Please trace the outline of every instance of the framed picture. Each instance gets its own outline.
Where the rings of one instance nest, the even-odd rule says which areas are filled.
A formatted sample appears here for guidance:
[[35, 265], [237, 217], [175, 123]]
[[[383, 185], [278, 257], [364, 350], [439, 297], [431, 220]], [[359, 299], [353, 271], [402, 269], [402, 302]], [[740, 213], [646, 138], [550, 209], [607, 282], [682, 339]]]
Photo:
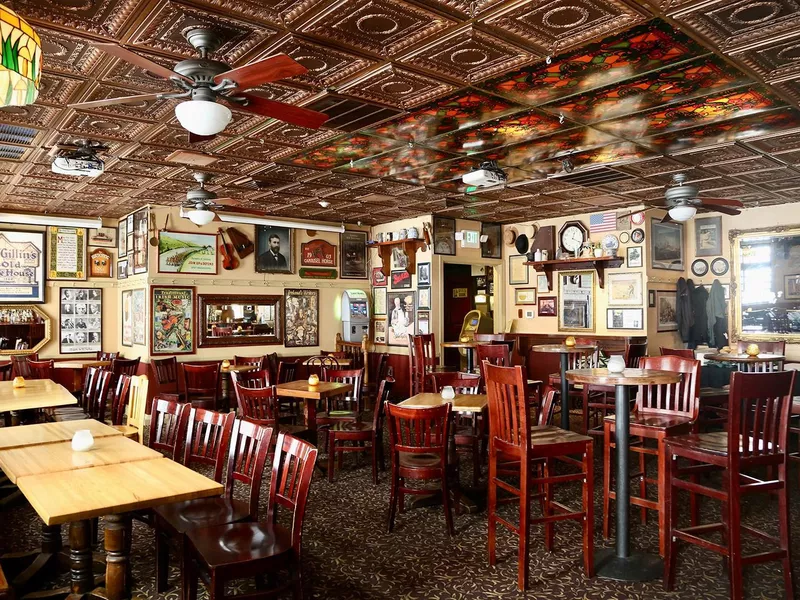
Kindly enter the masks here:
[[656, 306], [655, 291], [656, 290], [649, 290], [648, 293], [648, 307], [653, 308]]
[[391, 259], [391, 268], [395, 270], [407, 270], [408, 266], [408, 257], [404, 250], [400, 246], [396, 246], [392, 248]]
[[134, 217], [133, 213], [126, 217], [126, 228], [127, 236], [126, 246], [128, 255], [132, 255], [134, 251]]
[[391, 285], [392, 289], [407, 289], [411, 288], [412, 282], [412, 278], [408, 271], [403, 270], [401, 271], [391, 271]]
[[147, 273], [148, 268], [148, 251], [149, 243], [148, 236], [149, 214], [149, 209], [145, 208], [140, 210], [133, 214], [133, 225], [134, 229], [133, 240], [133, 274]]
[[359, 231], [346, 231], [340, 234], [341, 270], [341, 278], [346, 279], [367, 279], [368, 275], [367, 268], [367, 232]]
[[121, 294], [121, 301], [122, 317], [121, 322], [122, 326], [121, 331], [121, 345], [128, 347], [133, 347], [133, 333], [132, 290], [123, 290]]
[[655, 303], [657, 318], [657, 332], [678, 331], [677, 318], [677, 292], [674, 290], [655, 290]]
[[784, 299], [800, 299], [800, 274], [784, 275]]
[[655, 269], [673, 270], [684, 271], [684, 227], [682, 223], [661, 223], [659, 218], [651, 218], [651, 225], [650, 248], [651, 267]]
[[606, 286], [608, 290], [608, 305], [626, 305], [641, 306], [643, 303], [643, 296], [642, 275], [639, 271], [629, 273], [608, 273], [606, 277]]
[[537, 293], [535, 288], [515, 288], [515, 305], [537, 305]]
[[502, 225], [498, 223], [481, 223], [481, 237], [487, 236], [487, 240], [481, 243], [481, 254], [482, 258], [498, 259], [502, 258]]
[[479, 290], [485, 290], [487, 281], [485, 276], [476, 276], [475, 278], [474, 276], [476, 288]]
[[719, 256], [722, 252], [722, 219], [720, 215], [715, 217], [694, 218], [695, 236], [695, 255], [699, 257], [708, 256]]
[[337, 267], [337, 250], [336, 246], [322, 239], [315, 240], [301, 244], [301, 265], [312, 267]]
[[420, 310], [431, 310], [431, 287], [422, 287], [417, 290], [418, 297], [417, 300], [417, 308]]
[[102, 289], [96, 288], [70, 288], [60, 288], [59, 319], [59, 351], [63, 354], [77, 354], [96, 353], [102, 349]]
[[433, 216], [433, 240], [434, 254], [445, 255], [456, 255], [455, 227], [455, 219], [448, 217]]
[[217, 234], [186, 233], [173, 231], [160, 231], [158, 239], [158, 273], [206, 274], [215, 275], [218, 271], [217, 251], [218, 239]]
[[549, 284], [546, 275], [542, 274], [537, 274], [537, 291], [539, 294], [544, 293], [549, 293]]
[[727, 300], [731, 299], [730, 298], [730, 284], [726, 283], [721, 283], [724, 293], [724, 298]]
[[142, 288], [133, 290], [132, 297], [133, 333], [133, 344], [136, 345], [146, 346], [147, 342], [146, 337], [146, 329], [147, 317], [146, 313], [147, 301], [146, 289]]
[[525, 309], [524, 312], [524, 318], [527, 319], [531, 319], [535, 318], [535, 312], [537, 312], [533, 309]]
[[151, 325], [150, 344], [151, 354], [165, 355], [170, 354], [193, 354], [196, 350], [195, 342], [196, 320], [194, 310], [195, 288], [190, 286], [151, 286], [151, 298], [150, 321]]
[[625, 308], [621, 309], [611, 308], [607, 308], [607, 329], [643, 329], [643, 308]]
[[284, 330], [285, 334], [284, 347], [307, 347], [319, 345], [319, 289], [285, 289], [284, 294]]
[[529, 272], [528, 267], [525, 263], [528, 258], [524, 255], [514, 255], [509, 257], [509, 285], [529, 285]]
[[90, 228], [88, 231], [88, 247], [102, 247], [115, 248], [117, 245], [117, 229], [113, 227], [102, 227], [98, 228]]
[[47, 249], [48, 269], [47, 278], [51, 280], [85, 280], [87, 276], [87, 248], [86, 229], [80, 228], [49, 226], [47, 230]]
[[728, 273], [729, 268], [729, 264], [727, 260], [722, 257], [718, 257], [711, 261], [710, 269], [713, 274], [717, 276], [722, 276]]
[[631, 246], [626, 249], [627, 256], [626, 263], [629, 268], [637, 268], [643, 266], [642, 246]]
[[401, 346], [406, 347], [409, 333], [413, 335], [415, 320], [414, 310], [415, 302], [415, 294], [411, 291], [406, 292], [389, 292], [388, 297], [390, 311], [387, 336], [387, 344], [393, 346]]
[[386, 286], [387, 284], [387, 277], [383, 274], [382, 267], [372, 267], [372, 276], [371, 283], [373, 287]]
[[0, 256], [14, 256], [13, 269], [7, 265], [0, 269], [0, 303], [44, 303], [45, 299], [46, 267], [46, 233], [42, 231], [30, 231], [0, 230]]
[[256, 225], [256, 272], [263, 273], [293, 273], [294, 243], [293, 230], [286, 227]]
[[426, 311], [427, 312], [419, 312], [417, 316], [417, 334], [421, 335], [425, 335], [430, 333], [430, 313]]
[[384, 319], [379, 320], [375, 320], [373, 326], [373, 339], [375, 344], [386, 344], [386, 325], [387, 321]]
[[555, 297], [543, 297], [539, 296], [538, 299], [538, 317], [555, 317], [557, 312], [556, 299]]
[[126, 256], [128, 251], [127, 244], [127, 218], [123, 218], [118, 223], [118, 254], [120, 258]]
[[128, 266], [129, 264], [128, 259], [125, 259], [117, 261], [117, 279], [120, 280], [127, 279], [129, 275], [128, 272]]
[[91, 277], [101, 277], [110, 278], [114, 275], [112, 273], [113, 257], [109, 252], [103, 249], [95, 249], [89, 253], [89, 273]]
[[595, 299], [594, 294], [594, 285], [595, 271], [577, 271], [567, 275], [562, 274], [559, 276], [558, 307], [559, 329], [565, 331], [578, 331], [591, 332], [595, 331], [594, 310]]
[[431, 262], [425, 263], [417, 263], [417, 286], [431, 286]]
[[379, 287], [373, 289], [373, 315], [387, 315], [387, 287]]

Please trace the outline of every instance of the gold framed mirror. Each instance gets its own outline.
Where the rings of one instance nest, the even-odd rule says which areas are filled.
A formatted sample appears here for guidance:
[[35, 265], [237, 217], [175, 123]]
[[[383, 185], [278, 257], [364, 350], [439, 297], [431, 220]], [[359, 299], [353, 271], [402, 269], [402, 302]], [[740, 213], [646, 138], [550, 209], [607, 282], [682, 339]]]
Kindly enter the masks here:
[[0, 305], [0, 355], [21, 355], [39, 352], [51, 339], [51, 319], [40, 307], [30, 304], [11, 304], [9, 305]]

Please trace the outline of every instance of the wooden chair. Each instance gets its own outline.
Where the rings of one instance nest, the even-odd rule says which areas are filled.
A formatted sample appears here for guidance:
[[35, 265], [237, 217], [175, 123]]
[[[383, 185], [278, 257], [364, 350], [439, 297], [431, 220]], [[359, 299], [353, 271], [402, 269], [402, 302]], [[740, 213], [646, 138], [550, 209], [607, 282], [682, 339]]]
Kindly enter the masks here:
[[[297, 372], [299, 365], [299, 361], [279, 361], [277, 369], [277, 385], [297, 380]], [[279, 396], [278, 400], [282, 413], [294, 415], [296, 419], [302, 412], [303, 400], [291, 397], [283, 397]]]
[[[302, 598], [302, 531], [309, 489], [318, 452], [310, 443], [279, 433], [273, 462], [266, 520], [253, 523], [238, 523], [189, 530], [185, 535], [183, 579], [183, 599], [196, 600], [198, 569], [207, 571], [210, 579], [209, 600], [223, 600], [225, 581], [237, 578], [253, 577], [260, 581], [262, 577], [287, 568], [289, 578], [267, 578], [281, 583], [279, 588], [269, 591], [275, 595], [284, 590], [292, 589], [294, 598]], [[290, 526], [286, 527], [278, 524], [277, 513], [280, 507], [291, 512]], [[223, 544], [219, 540], [230, 540]]]
[[277, 381], [278, 372], [279, 366], [279, 359], [277, 353], [273, 352], [265, 355], [266, 363], [266, 367], [270, 373], [270, 381]]
[[322, 380], [323, 378], [323, 373], [325, 369], [339, 369], [340, 365], [336, 357], [328, 355], [317, 355], [309, 358], [304, 363], [307, 369], [308, 375], [315, 374]]
[[284, 432], [303, 439], [308, 438], [308, 430], [305, 426], [286, 424], [281, 423], [280, 418], [279, 406], [275, 394], [275, 388], [270, 386], [263, 387], [249, 386], [238, 383], [234, 383], [241, 413], [243, 417], [256, 423], [270, 427], [275, 433]]
[[149, 382], [146, 375], [135, 376], [130, 378], [129, 393], [129, 399], [127, 407], [127, 420], [125, 424], [114, 425], [113, 427], [121, 432], [126, 437], [144, 444], [144, 436], [146, 413], [148, 386]]
[[[794, 591], [790, 553], [790, 521], [787, 485], [788, 428], [795, 372], [789, 371], [762, 374], [732, 373], [730, 390], [730, 418], [728, 431], [669, 437], [665, 443], [666, 463], [669, 467], [665, 483], [667, 514], [667, 541], [664, 568], [664, 588], [671, 591], [675, 584], [675, 567], [679, 542], [687, 542], [715, 552], [725, 557], [730, 584], [730, 599], [737, 600], [743, 599], [743, 565], [780, 560], [783, 568], [785, 596], [788, 600], [797, 597]], [[678, 493], [679, 489], [722, 501], [722, 522], [680, 527], [678, 521]], [[778, 538], [742, 523], [742, 496], [764, 492], [778, 499]], [[721, 487], [713, 487], [693, 481], [693, 475], [722, 470]], [[756, 553], [745, 555], [742, 543], [742, 533], [753, 535], [757, 540]], [[704, 537], [717, 532], [722, 533], [720, 542]], [[682, 466], [678, 458], [693, 461], [689, 466]]]
[[27, 378], [31, 378], [31, 371], [28, 363], [28, 359], [36, 361], [38, 360], [38, 353], [31, 353], [26, 355], [13, 355], [9, 358], [12, 364], [13, 377], [20, 376]]
[[484, 360], [497, 366], [503, 366], [507, 367], [511, 366], [510, 352], [507, 345], [503, 344], [486, 344], [477, 346], [475, 349], [480, 375], [483, 381], [483, 388], [485, 391], [485, 375], [483, 367]]
[[184, 385], [187, 401], [196, 407], [216, 410], [219, 399], [220, 377], [221, 361], [201, 363], [183, 363]]
[[[361, 341], [357, 342], [347, 342], [342, 339], [341, 333], [337, 332], [335, 346], [337, 355], [341, 354], [341, 357], [350, 359], [350, 363], [349, 368], [353, 369], [360, 368], [365, 368], [363, 383], [364, 387], [369, 385], [368, 369], [366, 368], [368, 364], [369, 340], [368, 334], [363, 335]], [[379, 383], [383, 380], [376, 380]]]
[[129, 398], [132, 376], [121, 374], [118, 378], [112, 393], [112, 401], [110, 425], [118, 426], [123, 424]]
[[391, 465], [391, 486], [388, 531], [393, 532], [398, 504], [400, 512], [404, 513], [404, 499], [406, 494], [417, 495], [429, 495], [432, 489], [424, 487], [411, 487], [406, 485], [406, 480], [424, 481], [437, 480], [441, 481], [441, 494], [448, 534], [452, 536], [454, 532], [450, 491], [456, 492], [455, 502], [458, 503], [457, 459], [450, 450], [449, 438], [451, 421], [451, 404], [447, 403], [440, 406], [423, 409], [404, 408], [393, 404], [386, 405], [389, 434]]
[[363, 410], [362, 393], [363, 369], [340, 369], [324, 368], [322, 380], [328, 382], [334, 382], [352, 384], [354, 390], [348, 394], [335, 397], [326, 398], [324, 402], [324, 411], [317, 413], [316, 423], [318, 428], [328, 426], [336, 422], [347, 421], [354, 421], [360, 418]]
[[237, 403], [238, 410], [241, 416], [241, 399], [238, 393], [238, 387], [242, 387], [254, 389], [263, 389], [271, 386], [271, 373], [267, 370], [255, 370], [257, 371], [237, 372], [230, 372], [231, 384], [233, 387]]
[[152, 358], [151, 363], [154, 373], [156, 381], [159, 387], [159, 394], [162, 398], [171, 399], [180, 402], [185, 401], [185, 394], [180, 392], [178, 388], [178, 364], [177, 359], [175, 356], [161, 359]]
[[786, 341], [765, 341], [753, 342], [745, 340], [738, 340], [737, 345], [737, 353], [745, 353], [747, 348], [750, 344], [754, 343], [758, 346], [761, 353], [772, 354], [785, 355], [786, 351]]
[[[222, 497], [203, 498], [162, 505], [155, 508], [156, 572], [156, 587], [160, 594], [168, 588], [169, 541], [176, 541], [182, 555], [184, 535], [189, 529], [210, 527], [223, 524], [257, 520], [259, 499], [263, 474], [273, 434], [273, 428], [246, 420], [238, 419], [231, 423], [232, 427], [225, 488], [225, 493]], [[234, 497], [235, 482], [240, 482], [249, 489], [249, 502]]]
[[94, 419], [103, 422], [105, 418], [106, 405], [111, 382], [112, 372], [99, 367], [89, 367], [85, 371], [83, 388], [79, 407], [74, 406], [60, 407], [49, 410], [48, 415], [55, 421], [65, 421], [87, 419]]
[[[664, 502], [666, 469], [663, 443], [670, 436], [686, 434], [696, 430], [699, 408], [700, 361], [668, 355], [644, 358], [641, 362], [641, 368], [682, 373], [682, 378], [678, 383], [666, 385], [640, 385], [636, 399], [635, 409], [629, 420], [629, 436], [642, 439], [630, 445], [630, 451], [639, 455], [639, 496], [630, 495], [630, 504], [641, 507], [641, 519], [646, 522], [646, 509], [658, 511], [660, 555], [664, 555], [666, 540], [666, 510]], [[610, 500], [616, 500], [616, 493], [611, 488], [611, 449], [615, 447], [615, 416], [608, 416], [604, 422], [604, 478], [603, 535], [608, 540], [610, 529]], [[657, 456], [657, 479], [648, 478], [646, 470], [646, 456]], [[647, 483], [657, 484], [657, 500], [647, 499]], [[655, 440], [658, 447], [652, 448], [644, 445], [647, 439]]]
[[98, 351], [96, 354], [96, 361], [106, 361], [110, 362], [119, 357], [119, 352], [110, 352]]
[[414, 369], [418, 382], [418, 389], [415, 393], [419, 393], [429, 391], [427, 375], [432, 372], [443, 371], [453, 371], [439, 365], [439, 360], [436, 354], [435, 338], [434, 334], [420, 334], [414, 336], [413, 340], [414, 348]]
[[[580, 353], [572, 353], [568, 354], [568, 370], [588, 368], [596, 368], [599, 363], [599, 347], [593, 350], [588, 349]], [[565, 405], [569, 408], [576, 404], [579, 400], [581, 402], [585, 413], [589, 408], [589, 402], [587, 402], [584, 392], [587, 388], [586, 386], [576, 387], [570, 383], [568, 387], [569, 393], [569, 402]], [[546, 380], [547, 384], [544, 388], [544, 393], [551, 389], [556, 390], [556, 394], [560, 399], [561, 389], [560, 362], [559, 363], [559, 371], [549, 374]], [[587, 340], [579, 339], [575, 341], [579, 344], [594, 344], [594, 340]], [[584, 431], [588, 433], [587, 425], [584, 425]], [[587, 424], [588, 415], [584, 420]], [[559, 406], [564, 405], [559, 401]]]
[[27, 378], [34, 379], [53, 379], [54, 364], [54, 360], [45, 360], [39, 361], [28, 358], [27, 362], [30, 372]]
[[11, 361], [0, 364], [0, 381], [8, 381], [13, 379], [13, 364]]
[[187, 403], [180, 403], [176, 401], [157, 396], [152, 399], [148, 440], [149, 447], [162, 453], [168, 458], [180, 463], [182, 455], [180, 451], [183, 447], [186, 434], [189, 415], [191, 408]]
[[[527, 590], [529, 577], [528, 550], [530, 524], [545, 523], [545, 547], [552, 551], [554, 537], [554, 523], [563, 520], [576, 520], [582, 525], [584, 567], [588, 578], [594, 576], [593, 538], [593, 443], [590, 437], [550, 426], [530, 426], [526, 373], [522, 367], [502, 367], [486, 364], [486, 369], [490, 427], [489, 460], [488, 544], [490, 565], [496, 564], [496, 531], [498, 522], [519, 536], [518, 559], [518, 589]], [[582, 481], [583, 501], [582, 510], [573, 510], [553, 500], [553, 484]], [[514, 525], [497, 514], [498, 503], [515, 502], [514, 498], [498, 500], [498, 488], [519, 500], [519, 526]], [[538, 487], [543, 487], [542, 518], [530, 519], [531, 499]], [[580, 469], [577, 473], [554, 473], [551, 464], [555, 458]], [[519, 487], [500, 477], [510, 464], [518, 464]], [[555, 390], [548, 390], [547, 395], [552, 405]], [[582, 455], [582, 460], [576, 460], [566, 455]]]
[[220, 326], [212, 325], [212, 336], [233, 336], [233, 326]]
[[223, 413], [196, 407], [191, 407], [187, 423], [187, 430], [184, 449], [183, 464], [190, 468], [195, 464], [213, 468], [213, 479], [218, 482], [222, 481], [224, 465], [224, 457], [230, 442], [235, 416], [233, 412]]
[[262, 356], [250, 357], [239, 356], [235, 355], [233, 363], [236, 366], [255, 366], [258, 370], [263, 370], [267, 368], [267, 359], [266, 355]]
[[117, 357], [112, 360], [111, 368], [114, 378], [114, 382], [121, 375], [136, 376], [140, 362], [140, 358], [128, 359]]
[[660, 347], [660, 354], [663, 356], [677, 356], [693, 360], [695, 359], [695, 351], [692, 349], [674, 348]]

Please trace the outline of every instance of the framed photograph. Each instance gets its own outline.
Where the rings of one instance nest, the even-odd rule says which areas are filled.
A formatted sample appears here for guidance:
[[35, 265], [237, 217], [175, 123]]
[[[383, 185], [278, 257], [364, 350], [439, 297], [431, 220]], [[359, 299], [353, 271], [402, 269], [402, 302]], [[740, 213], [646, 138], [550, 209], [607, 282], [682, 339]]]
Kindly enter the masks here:
[[406, 347], [409, 334], [413, 335], [415, 323], [415, 294], [411, 291], [406, 292], [389, 292], [388, 299], [390, 311], [387, 336], [387, 341], [388, 345]]
[[678, 331], [677, 318], [677, 292], [674, 290], [655, 290], [655, 300], [657, 319], [657, 332]]
[[539, 317], [555, 317], [557, 313], [556, 298], [554, 297], [543, 297], [539, 296], [538, 299], [538, 308], [537, 312]]
[[595, 331], [594, 310], [595, 303], [594, 292], [594, 285], [595, 271], [577, 271], [567, 275], [559, 274], [558, 308], [559, 330], [566, 331], [591, 332]]
[[643, 308], [625, 308], [621, 309], [611, 308], [607, 308], [607, 329], [643, 329]]
[[710, 256], [717, 256], [722, 254], [722, 219], [720, 215], [715, 217], [694, 218], [695, 236], [695, 255], [699, 257]]
[[729, 268], [729, 264], [727, 260], [723, 257], [719, 257], [712, 260], [710, 265], [710, 269], [713, 274], [717, 276], [722, 276], [728, 273]]
[[372, 274], [371, 283], [373, 287], [386, 286], [387, 284], [387, 278], [382, 271], [382, 267], [372, 267]]
[[301, 244], [301, 266], [318, 267], [337, 267], [337, 250], [336, 246], [322, 239], [314, 239], [316, 240]]
[[407, 270], [408, 266], [408, 257], [403, 248], [399, 246], [392, 247], [391, 260], [391, 268], [394, 270]]
[[608, 305], [626, 305], [641, 306], [643, 303], [643, 296], [642, 275], [639, 271], [629, 273], [608, 273], [606, 276], [606, 286], [608, 290]]
[[151, 325], [150, 344], [151, 354], [165, 355], [170, 354], [194, 354], [196, 350], [195, 340], [196, 320], [194, 310], [195, 288], [190, 286], [151, 286], [151, 298], [150, 321]]
[[633, 268], [642, 267], [643, 263], [642, 246], [631, 246], [626, 249], [627, 256], [626, 261], [628, 267]]
[[110, 252], [103, 249], [95, 249], [89, 253], [89, 273], [91, 277], [100, 277], [111, 278], [113, 275], [112, 271], [113, 257]]
[[86, 229], [80, 228], [48, 226], [47, 231], [47, 249], [48, 269], [47, 278], [51, 280], [87, 280], [87, 248]]
[[127, 218], [123, 218], [118, 223], [118, 254], [120, 258], [125, 257], [128, 251], [127, 244]]
[[129, 263], [128, 259], [125, 259], [117, 261], [117, 279], [120, 280], [127, 279], [129, 275], [128, 270]]
[[684, 227], [682, 223], [661, 223], [659, 218], [651, 218], [651, 225], [650, 248], [651, 267], [655, 269], [673, 270], [684, 271]]
[[102, 349], [102, 288], [74, 288], [60, 288], [59, 321], [59, 352], [63, 354], [77, 354], [96, 353]]
[[133, 323], [132, 300], [132, 290], [123, 290], [121, 294], [121, 307], [122, 313], [121, 326], [121, 345], [128, 347], [133, 347]]
[[498, 223], [481, 223], [481, 237], [487, 235], [487, 240], [481, 243], [481, 254], [482, 258], [498, 259], [502, 258], [502, 225]]
[[731, 299], [730, 298], [730, 284], [726, 283], [721, 283], [724, 293], [724, 298], [727, 300]]
[[527, 259], [526, 255], [514, 255], [509, 257], [509, 285], [529, 285], [529, 271], [528, 267], [525, 263]]
[[134, 217], [133, 213], [126, 217], [126, 245], [127, 255], [133, 255], [134, 249]]
[[391, 271], [391, 289], [407, 289], [411, 288], [412, 284], [412, 278], [408, 271], [403, 270], [401, 271]]
[[341, 278], [346, 279], [367, 279], [368, 275], [367, 268], [367, 232], [359, 231], [346, 231], [340, 234], [341, 270]]
[[425, 263], [417, 263], [417, 286], [431, 286], [431, 265], [430, 261]]
[[535, 313], [537, 312], [533, 309], [525, 309], [524, 312], [524, 318], [527, 319], [531, 319], [535, 318]]
[[417, 308], [420, 310], [431, 310], [431, 287], [421, 287], [423, 288], [418, 288], [417, 292], [418, 296], [417, 301]]
[[387, 315], [387, 287], [378, 287], [373, 289], [373, 315]]
[[375, 344], [379, 344], [386, 345], [386, 325], [387, 321], [384, 319], [379, 320], [375, 320], [373, 324], [373, 339]]
[[284, 294], [284, 330], [285, 334], [284, 347], [307, 347], [319, 345], [319, 289], [285, 289]]
[[648, 307], [653, 309], [656, 305], [655, 292], [655, 290], [649, 290], [648, 293]]
[[218, 236], [216, 234], [186, 233], [174, 231], [160, 231], [158, 238], [158, 273], [206, 274], [213, 275], [218, 274], [217, 259]]
[[293, 230], [286, 227], [256, 225], [256, 272], [263, 273], [283, 274], [293, 273], [294, 243]]
[[0, 256], [11, 256], [15, 257], [12, 269], [9, 264], [0, 269], [0, 303], [44, 303], [45, 299], [46, 275], [46, 259], [45, 250], [47, 237], [45, 231], [30, 231], [0, 230]]
[[88, 231], [88, 247], [102, 247], [115, 248], [117, 245], [117, 229], [113, 227], [103, 227], [99, 228], [90, 228]]
[[147, 303], [146, 289], [142, 288], [133, 290], [132, 298], [133, 328], [133, 341], [134, 345], [146, 346], [146, 330], [147, 316], [146, 312], [147, 308]]
[[515, 305], [537, 305], [537, 293], [535, 288], [515, 288]]
[[549, 292], [549, 284], [546, 275], [542, 274], [537, 274], [537, 292], [540, 294]]
[[133, 274], [147, 273], [148, 268], [148, 263], [149, 241], [148, 236], [149, 214], [149, 209], [145, 208], [140, 210], [133, 214], [133, 225], [134, 229], [133, 242]]
[[784, 299], [800, 299], [800, 274], [792, 274], [788, 275], [784, 275]]
[[455, 219], [448, 217], [433, 216], [433, 240], [434, 254], [445, 255], [456, 255], [455, 224]]
[[421, 335], [425, 335], [430, 333], [430, 313], [426, 311], [427, 312], [419, 312], [417, 316], [417, 334]]
[[476, 287], [479, 291], [481, 290], [485, 290], [487, 281], [485, 276], [478, 276], [474, 277]]

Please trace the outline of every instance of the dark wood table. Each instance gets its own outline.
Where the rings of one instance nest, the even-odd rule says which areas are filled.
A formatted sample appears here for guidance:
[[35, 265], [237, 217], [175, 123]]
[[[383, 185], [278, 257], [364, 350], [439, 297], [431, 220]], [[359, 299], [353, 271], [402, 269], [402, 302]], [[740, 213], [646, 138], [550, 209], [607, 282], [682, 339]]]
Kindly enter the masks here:
[[584, 354], [588, 351], [592, 351], [596, 350], [596, 345], [578, 344], [570, 346], [563, 344], [546, 344], [533, 346], [529, 349], [534, 352], [547, 353], [558, 353], [560, 357], [561, 400], [561, 428], [569, 431], [569, 386], [565, 374], [568, 368], [568, 358], [570, 354]]
[[276, 385], [277, 396], [296, 398], [304, 400], [304, 415], [306, 427], [313, 432], [311, 436], [316, 437], [317, 428], [316, 421], [316, 407], [317, 401], [346, 394], [354, 389], [352, 384], [320, 381], [317, 385], [311, 386], [307, 380], [298, 380]]
[[629, 452], [629, 386], [664, 384], [671, 384], [680, 381], [681, 375], [675, 372], [638, 369], [626, 369], [620, 373], [611, 373], [606, 369], [579, 369], [566, 371], [566, 379], [572, 383], [609, 386], [615, 386], [616, 450], [616, 548], [596, 553], [597, 576], [622, 581], [647, 581], [661, 577], [663, 573], [663, 564], [659, 556], [640, 552], [630, 552], [629, 545], [630, 480], [628, 468]]
[[467, 365], [467, 370], [470, 374], [475, 372], [474, 361], [474, 348], [481, 345], [490, 345], [492, 341], [480, 341], [470, 340], [465, 342], [459, 341], [441, 342], [441, 348], [461, 349], [465, 350]]

